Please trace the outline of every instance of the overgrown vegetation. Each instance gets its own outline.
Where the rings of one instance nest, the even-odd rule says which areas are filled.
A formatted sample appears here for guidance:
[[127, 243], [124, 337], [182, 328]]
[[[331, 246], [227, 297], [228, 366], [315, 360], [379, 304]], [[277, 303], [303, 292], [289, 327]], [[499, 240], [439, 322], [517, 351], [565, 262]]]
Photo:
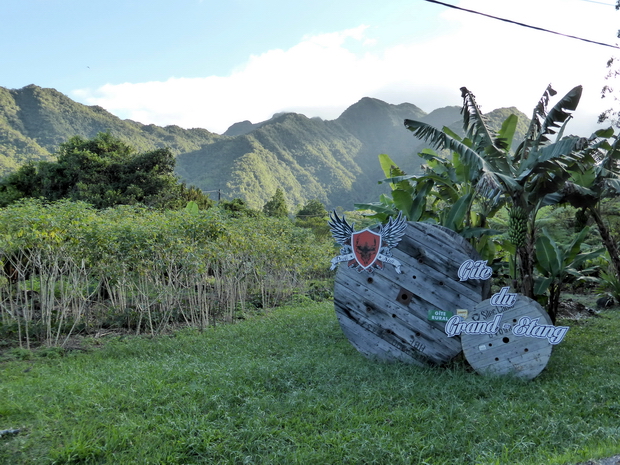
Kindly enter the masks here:
[[0, 430], [18, 431], [0, 437], [0, 462], [13, 465], [62, 463], [259, 464], [408, 464], [500, 465], [576, 464], [618, 453], [620, 404], [617, 393], [620, 377], [616, 349], [620, 341], [620, 316], [616, 311], [603, 312], [599, 318], [568, 322], [572, 326], [564, 342], [555, 348], [546, 370], [533, 381], [478, 376], [459, 361], [446, 368], [422, 368], [411, 365], [378, 363], [359, 354], [342, 333], [330, 302], [277, 309], [265, 316], [233, 325], [221, 325], [203, 332], [185, 330], [172, 337], [108, 338], [100, 350], [101, 339], [84, 339], [81, 350], [42, 349], [33, 353], [16, 350], [4, 354], [0, 387]]
[[[431, 221], [451, 229], [468, 238], [484, 259], [499, 269], [506, 269], [511, 285], [517, 292], [545, 303], [551, 319], [555, 321], [559, 304], [559, 294], [563, 284], [593, 279], [598, 270], [594, 261], [604, 249], [588, 249], [585, 243], [588, 219], [595, 223], [616, 276], [620, 276], [620, 259], [616, 240], [601, 214], [601, 201], [620, 195], [620, 146], [612, 128], [597, 131], [588, 138], [564, 135], [564, 129], [581, 98], [582, 86], [575, 87], [548, 110], [548, 105], [556, 92], [549, 85], [535, 107], [525, 139], [513, 151], [512, 144], [518, 122], [516, 115], [508, 115], [497, 132], [491, 129], [474, 96], [466, 87], [461, 88], [463, 100], [463, 137], [446, 127], [440, 130], [421, 121], [405, 120], [406, 127], [436, 150], [426, 148], [418, 154], [426, 161], [423, 174], [407, 175], [386, 155], [380, 155], [380, 162], [391, 188], [392, 196], [382, 195], [377, 203], [355, 205], [360, 209], [372, 209], [372, 216], [382, 221], [400, 211], [411, 221]], [[539, 215], [546, 206], [569, 204], [579, 209], [579, 229], [562, 244], [556, 242], [547, 229], [539, 227]], [[493, 229], [494, 217], [503, 211], [507, 214], [508, 220], [501, 229]]]
[[224, 209], [214, 208], [202, 212], [197, 206], [178, 211], [155, 211], [142, 206], [120, 206], [99, 211], [84, 202], [61, 201], [50, 203], [34, 199], [27, 199], [0, 210], [0, 332], [2, 341], [27, 347], [34, 342], [61, 346], [75, 332], [93, 334], [102, 328], [124, 328], [136, 333], [160, 334], [171, 327], [180, 325], [203, 329], [220, 321], [232, 321], [256, 309], [266, 309], [286, 302], [296, 295], [323, 296], [331, 291], [330, 274], [324, 264], [329, 262], [330, 243], [323, 240], [322, 246], [309, 229], [296, 227], [291, 220], [267, 217], [261, 214], [237, 217]]

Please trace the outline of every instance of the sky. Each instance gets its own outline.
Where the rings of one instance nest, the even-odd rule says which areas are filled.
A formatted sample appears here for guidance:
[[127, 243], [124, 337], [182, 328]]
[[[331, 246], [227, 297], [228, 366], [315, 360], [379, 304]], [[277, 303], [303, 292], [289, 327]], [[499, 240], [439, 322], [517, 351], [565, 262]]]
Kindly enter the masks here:
[[[473, 92], [483, 112], [513, 105], [529, 116], [549, 83], [558, 93], [552, 104], [578, 84], [584, 87], [582, 99], [566, 132], [586, 136], [602, 126], [596, 124], [597, 115], [614, 102], [600, 97], [602, 86], [614, 83], [605, 79], [607, 61], [620, 50], [512, 24], [421, 0], [314, 0], [310, 2], [270, 0], [1, 0], [0, 57], [0, 87], [18, 89], [30, 84], [55, 89], [81, 103], [101, 106], [118, 117], [149, 124], [204, 128], [222, 134], [232, 123], [248, 120], [254, 123], [269, 119], [274, 113], [295, 112], [330, 120], [338, 117], [347, 107], [368, 96], [393, 104], [412, 103], [426, 112], [449, 105], [462, 105], [460, 88], [464, 86]], [[620, 14], [614, 7], [616, 0], [442, 0], [446, 3], [565, 34], [612, 45], [619, 45]]]

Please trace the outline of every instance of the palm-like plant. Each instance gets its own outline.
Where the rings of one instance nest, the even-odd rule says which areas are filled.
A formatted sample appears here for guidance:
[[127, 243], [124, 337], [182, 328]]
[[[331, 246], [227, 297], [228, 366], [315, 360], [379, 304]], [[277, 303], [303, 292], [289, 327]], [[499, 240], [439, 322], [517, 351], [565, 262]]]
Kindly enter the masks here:
[[616, 197], [620, 196], [620, 138], [613, 135], [613, 128], [596, 131], [590, 139], [596, 143], [590, 144], [590, 153], [595, 162], [584, 171], [571, 173], [571, 177], [560, 192], [556, 193], [556, 201], [569, 204], [589, 214], [594, 219], [617, 277], [620, 277], [620, 255], [617, 243], [604, 220], [601, 211], [601, 203], [603, 199]]
[[595, 259], [604, 252], [604, 247], [587, 252], [582, 252], [582, 246], [589, 233], [590, 228], [586, 226], [581, 232], [575, 235], [568, 245], [557, 244], [545, 228], [537, 238], [535, 248], [537, 262], [536, 266], [540, 274], [536, 281], [536, 295], [542, 295], [548, 292], [547, 311], [554, 325], [557, 317], [561, 291], [568, 281], [596, 281], [592, 276], [597, 267], [583, 268], [584, 264]]
[[[417, 137], [428, 142], [436, 149], [447, 149], [457, 153], [462, 163], [468, 167], [470, 181], [478, 194], [501, 192], [505, 201], [509, 202], [511, 214], [521, 226], [518, 234], [514, 234], [521, 293], [529, 297], [534, 298], [535, 232], [535, 219], [540, 208], [552, 202], [548, 195], [557, 192], [570, 176], [570, 170], [579, 172], [588, 155], [583, 149], [587, 147], [587, 140], [576, 136], [562, 137], [564, 126], [578, 105], [582, 90], [580, 85], [568, 92], [548, 113], [547, 108], [550, 98], [557, 93], [549, 85], [533, 111], [533, 116], [525, 139], [513, 153], [510, 149], [518, 118], [513, 115], [505, 120], [500, 130], [496, 133], [489, 128], [473, 94], [466, 87], [461, 88], [463, 100], [462, 115], [466, 136], [461, 141], [445, 128], [441, 131], [425, 123], [406, 119], [404, 124]], [[551, 142], [550, 137], [557, 134], [557, 141]]]

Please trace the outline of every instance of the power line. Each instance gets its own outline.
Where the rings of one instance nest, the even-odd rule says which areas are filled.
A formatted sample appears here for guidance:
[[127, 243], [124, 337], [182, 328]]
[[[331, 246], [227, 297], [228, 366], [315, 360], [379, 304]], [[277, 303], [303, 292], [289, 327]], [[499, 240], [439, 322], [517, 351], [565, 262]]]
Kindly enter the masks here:
[[561, 33], [538, 27], [503, 18], [498, 17], [483, 13], [473, 10], [467, 9], [460, 7], [435, 0], [424, 0], [431, 3], [438, 4], [455, 9], [487, 17], [498, 20], [517, 25], [533, 29], [558, 35], [583, 41], [599, 45], [613, 48], [620, 49], [619, 46], [609, 44], [595, 41]]
[[586, 2], [599, 4], [609, 6], [616, 6], [615, 4], [609, 3], [593, 0], [580, 0]]

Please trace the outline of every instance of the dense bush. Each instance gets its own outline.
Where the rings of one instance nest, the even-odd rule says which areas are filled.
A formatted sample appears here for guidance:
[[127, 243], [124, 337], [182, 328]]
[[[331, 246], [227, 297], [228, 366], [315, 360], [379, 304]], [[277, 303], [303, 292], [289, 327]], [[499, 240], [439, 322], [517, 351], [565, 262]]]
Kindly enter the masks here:
[[318, 295], [317, 284], [329, 279], [330, 240], [318, 243], [311, 230], [295, 227], [289, 219], [271, 218], [261, 215], [236, 217], [226, 210], [214, 208], [204, 211], [157, 211], [137, 206], [120, 206], [98, 211], [86, 203], [65, 201], [47, 203], [40, 200], [26, 199], [0, 210], [0, 311], [3, 331], [15, 333], [28, 344], [32, 338], [58, 345], [78, 329], [94, 331], [107, 326], [129, 327], [136, 332], [158, 333], [173, 324], [184, 324], [202, 328], [220, 321], [230, 321], [252, 309], [273, 307], [299, 294]]

